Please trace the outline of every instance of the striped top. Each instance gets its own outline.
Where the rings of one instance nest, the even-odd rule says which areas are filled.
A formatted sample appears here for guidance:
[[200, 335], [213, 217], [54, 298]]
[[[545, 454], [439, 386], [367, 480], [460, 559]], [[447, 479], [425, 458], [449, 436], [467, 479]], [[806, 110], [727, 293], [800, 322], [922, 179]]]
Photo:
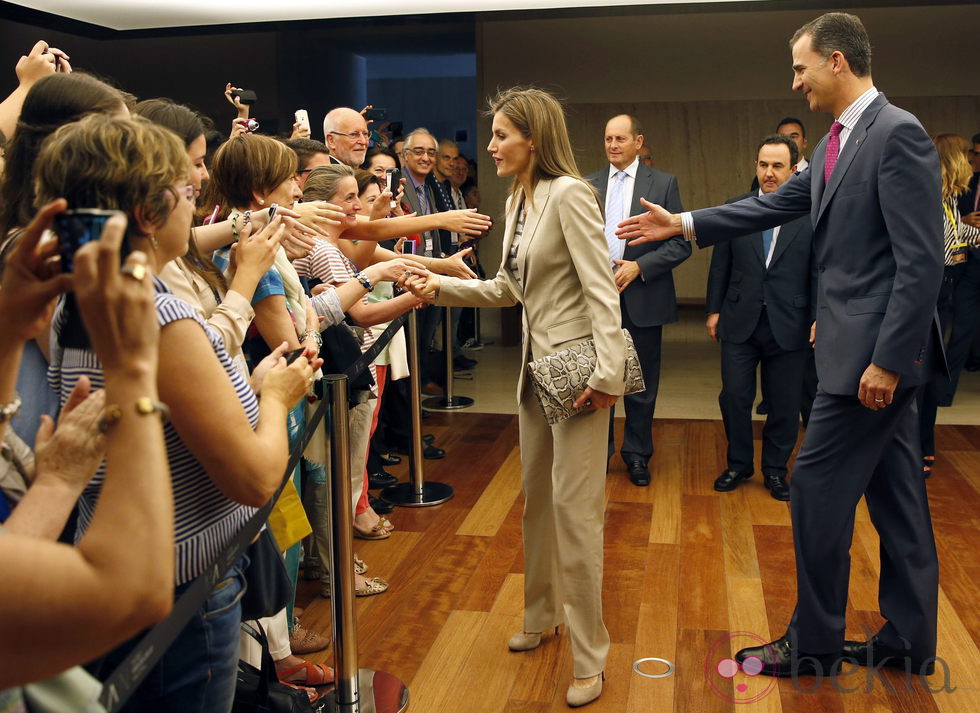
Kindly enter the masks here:
[[[293, 261], [293, 265], [300, 276], [316, 278], [329, 285], [341, 285], [353, 279], [357, 273], [357, 269], [353, 262], [346, 257], [338, 247], [325, 240], [317, 239], [315, 246], [308, 255]], [[361, 347], [362, 355], [376, 342], [377, 334], [368, 326], [364, 331]], [[371, 389], [376, 393], [377, 385], [376, 365], [372, 362], [369, 368], [371, 375], [375, 382]], [[332, 368], [343, 370], [352, 365], [328, 365]], [[366, 293], [361, 299], [362, 304], [369, 304]]]
[[[172, 482], [175, 514], [176, 580], [178, 586], [191, 581], [204, 571], [255, 511], [228, 498], [215, 486], [202, 465], [185, 445], [170, 422], [163, 428]], [[248, 382], [233, 365], [217, 332], [200, 320], [191, 306], [171, 294], [163, 282], [154, 277], [156, 291], [156, 310], [160, 327], [182, 319], [190, 319], [197, 323], [208, 337], [215, 354], [229, 378], [253, 428], [257, 425], [259, 418], [258, 401]], [[63, 299], [54, 316], [51, 364], [49, 368], [49, 382], [63, 405], [80, 377], [85, 374], [91, 381], [93, 388], [102, 388], [104, 383], [101, 365], [94, 352], [76, 348], [62, 348], [58, 342], [66, 323]], [[105, 468], [104, 462], [82, 493], [79, 503], [79, 516], [76, 541], [81, 538], [92, 518], [103, 480]]]
[[962, 222], [961, 216], [955, 196], [944, 201], [944, 266], [950, 266], [958, 263], [954, 256], [958, 254], [965, 254], [967, 249], [980, 247], [980, 230]]

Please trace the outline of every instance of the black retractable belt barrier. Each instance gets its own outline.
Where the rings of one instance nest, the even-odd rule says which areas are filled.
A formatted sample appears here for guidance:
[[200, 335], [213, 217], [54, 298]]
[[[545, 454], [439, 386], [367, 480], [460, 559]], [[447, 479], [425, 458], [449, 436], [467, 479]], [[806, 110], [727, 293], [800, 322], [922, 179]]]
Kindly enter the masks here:
[[[300, 441], [291, 453], [283, 478], [274, 495], [266, 505], [256, 511], [223, 550], [175, 603], [170, 615], [151, 629], [104, 683], [98, 702], [110, 713], [115, 713], [119, 710], [189, 621], [201, 607], [215, 586], [247, 548], [264, 525], [282, 490], [291, 476], [305, 449], [323, 419], [331, 403], [331, 397], [325, 394], [306, 427]], [[347, 381], [359, 374], [373, 362], [405, 322], [407, 317], [403, 316], [391, 322], [368, 351], [341, 375], [333, 375], [333, 382], [342, 381], [345, 393]], [[400, 711], [407, 707], [408, 691], [404, 689], [404, 706], [390, 711]], [[346, 422], [346, 407], [341, 414], [333, 414], [334, 420], [341, 415]], [[393, 681], [384, 681], [384, 688], [391, 690]], [[355, 702], [353, 709], [349, 703], [346, 709], [354, 713], [358, 710]], [[381, 672], [371, 672], [378, 675], [397, 680]], [[334, 537], [333, 548], [338, 548], [337, 537]], [[377, 713], [383, 713], [388, 710], [379, 708]], [[335, 621], [334, 638], [338, 634]], [[347, 537], [352, 537], [348, 526]], [[349, 543], [346, 551], [351, 552]]]

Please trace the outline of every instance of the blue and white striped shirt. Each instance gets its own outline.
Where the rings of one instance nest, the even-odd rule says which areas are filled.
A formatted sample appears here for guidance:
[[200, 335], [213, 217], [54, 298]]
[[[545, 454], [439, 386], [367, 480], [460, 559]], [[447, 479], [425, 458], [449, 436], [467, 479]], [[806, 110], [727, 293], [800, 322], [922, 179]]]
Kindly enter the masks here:
[[[195, 579], [214, 559], [255, 511], [228, 498], [214, 484], [201, 464], [182, 441], [171, 423], [167, 423], [164, 429], [167, 452], [172, 481], [175, 513], [176, 585], [182, 585]], [[174, 296], [162, 281], [155, 279], [157, 316], [160, 327], [182, 319], [191, 319], [199, 324], [207, 336], [217, 357], [232, 383], [254, 430], [259, 418], [258, 401], [248, 382], [233, 365], [217, 332], [200, 320], [191, 306]], [[101, 364], [93, 351], [76, 348], [62, 348], [58, 343], [66, 322], [63, 300], [54, 317], [51, 363], [48, 374], [51, 385], [63, 406], [80, 376], [87, 375], [94, 389], [103, 388], [104, 382]], [[103, 480], [105, 467], [104, 462], [83, 492], [79, 501], [79, 517], [76, 541], [80, 539], [92, 518]], [[133, 468], [140, 468], [140, 463], [133, 463]]]

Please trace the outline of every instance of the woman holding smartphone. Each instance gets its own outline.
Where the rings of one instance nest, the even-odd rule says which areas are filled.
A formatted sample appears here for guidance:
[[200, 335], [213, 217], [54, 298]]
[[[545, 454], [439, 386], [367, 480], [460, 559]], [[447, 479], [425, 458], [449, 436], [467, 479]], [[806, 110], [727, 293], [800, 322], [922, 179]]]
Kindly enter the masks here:
[[491, 104], [493, 134], [488, 148], [500, 177], [514, 177], [513, 188], [507, 202], [502, 264], [495, 278], [486, 281], [464, 280], [430, 274], [426, 278], [404, 277], [403, 283], [419, 295], [434, 294], [436, 305], [502, 307], [520, 302], [524, 307], [523, 363], [594, 338], [598, 357], [596, 369], [575, 405], [591, 409], [550, 427], [522, 369], [518, 389], [522, 478], [524, 494], [525, 600], [524, 630], [513, 635], [507, 646], [513, 651], [527, 651], [540, 645], [543, 634], [567, 622], [574, 662], [574, 678], [565, 695], [569, 706], [583, 706], [599, 697], [610, 640], [601, 616], [604, 492], [608, 415], [605, 411], [623, 391], [626, 344], [622, 331], [619, 301], [609, 264], [601, 214], [595, 192], [580, 175], [573, 156], [560, 103], [549, 93], [533, 88], [513, 88], [498, 95]]

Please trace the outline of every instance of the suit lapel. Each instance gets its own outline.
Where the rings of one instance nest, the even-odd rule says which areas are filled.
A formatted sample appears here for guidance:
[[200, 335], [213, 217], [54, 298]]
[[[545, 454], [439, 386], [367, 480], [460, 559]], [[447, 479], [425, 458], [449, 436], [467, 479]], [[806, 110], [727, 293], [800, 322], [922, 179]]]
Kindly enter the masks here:
[[[534, 191], [533, 202], [528, 204], [528, 209], [523, 232], [517, 254], [517, 262], [520, 275], [526, 276], [526, 260], [529, 247], [534, 237], [536, 229], [545, 209], [550, 193], [552, 180], [540, 180]], [[512, 234], [511, 243], [513, 238]]]
[[770, 270], [774, 266], [776, 262], [799, 232], [799, 226], [790, 224], [780, 227], [778, 238], [774, 250], [772, 259], [769, 265]]
[[[886, 102], [884, 95], [879, 93], [878, 97], [871, 103], [861, 116], [851, 133], [838, 158], [837, 163], [827, 185], [820, 198], [819, 208], [814, 225], [818, 222], [855, 157], [865, 142], [869, 127], [874, 121], [878, 113]], [[824, 162], [821, 161], [820, 178], [822, 179]], [[825, 158], [826, 151], [823, 152]]]
[[753, 251], [762, 266], [764, 272], [766, 268], [766, 257], [763, 251], [763, 245], [762, 232], [752, 234], [751, 239], [753, 243]]

